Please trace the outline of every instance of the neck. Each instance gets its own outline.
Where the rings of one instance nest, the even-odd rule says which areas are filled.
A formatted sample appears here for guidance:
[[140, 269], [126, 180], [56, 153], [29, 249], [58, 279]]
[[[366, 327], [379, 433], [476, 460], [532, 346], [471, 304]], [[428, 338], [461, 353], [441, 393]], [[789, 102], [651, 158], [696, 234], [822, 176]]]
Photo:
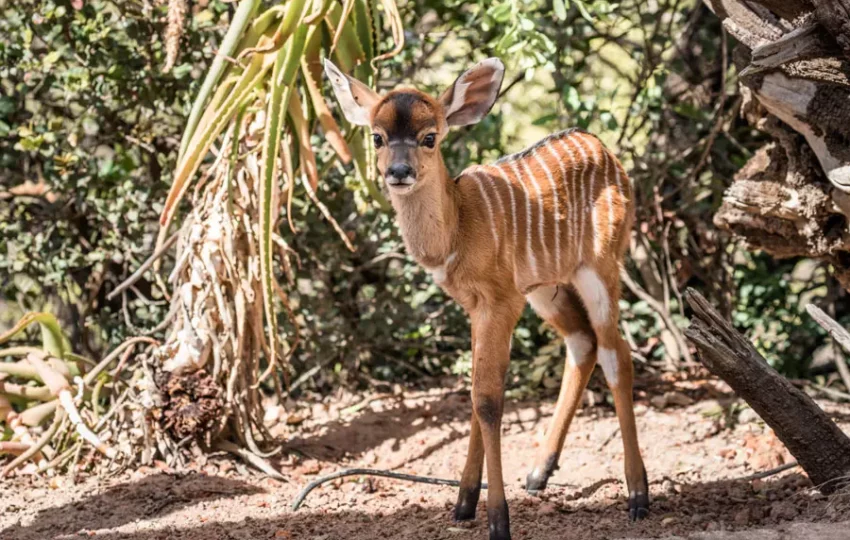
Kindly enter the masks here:
[[395, 194], [391, 192], [391, 200], [397, 214], [397, 218], [404, 241], [410, 254], [421, 264], [428, 267], [434, 267], [442, 265], [454, 249], [453, 242], [458, 222], [458, 211], [454, 184], [450, 179], [447, 170], [441, 160], [434, 178], [424, 178], [416, 189], [407, 194]]

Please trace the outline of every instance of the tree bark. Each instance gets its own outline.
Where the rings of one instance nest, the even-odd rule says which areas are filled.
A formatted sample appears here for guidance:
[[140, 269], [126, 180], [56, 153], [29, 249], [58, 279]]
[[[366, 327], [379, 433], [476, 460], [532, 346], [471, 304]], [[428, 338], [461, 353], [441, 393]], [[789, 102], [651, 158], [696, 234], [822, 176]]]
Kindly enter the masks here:
[[685, 297], [694, 313], [686, 335], [696, 346], [701, 361], [711, 372], [726, 381], [740, 397], [748, 403], [774, 431], [816, 485], [825, 493], [831, 493], [850, 482], [850, 440], [814, 401], [807, 394], [795, 387], [767, 364], [765, 360], [744, 337], [716, 312], [702, 295], [689, 288]]
[[803, 256], [819, 258], [833, 264], [837, 279], [850, 291], [850, 102], [850, 0], [703, 0], [722, 21], [725, 29], [740, 42], [733, 56], [739, 73], [740, 89], [745, 101], [742, 110], [750, 123], [774, 136], [775, 142], [762, 148], [736, 176], [715, 218], [717, 225], [746, 239], [752, 248], [763, 249], [776, 257]]

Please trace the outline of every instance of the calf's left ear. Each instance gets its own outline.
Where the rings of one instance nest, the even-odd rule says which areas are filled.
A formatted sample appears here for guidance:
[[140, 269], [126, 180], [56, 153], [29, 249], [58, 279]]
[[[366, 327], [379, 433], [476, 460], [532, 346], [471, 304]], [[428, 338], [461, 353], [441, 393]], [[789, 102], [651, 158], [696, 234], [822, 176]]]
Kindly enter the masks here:
[[331, 61], [326, 59], [324, 63], [324, 68], [343, 113], [346, 119], [352, 124], [366, 126], [370, 124], [370, 113], [372, 108], [380, 99], [379, 95], [365, 84], [345, 74], [335, 65]]
[[489, 112], [498, 96], [504, 76], [504, 64], [497, 58], [489, 58], [480, 62], [465, 72], [440, 96], [439, 100], [444, 108], [447, 124], [451, 126], [463, 126], [477, 123]]

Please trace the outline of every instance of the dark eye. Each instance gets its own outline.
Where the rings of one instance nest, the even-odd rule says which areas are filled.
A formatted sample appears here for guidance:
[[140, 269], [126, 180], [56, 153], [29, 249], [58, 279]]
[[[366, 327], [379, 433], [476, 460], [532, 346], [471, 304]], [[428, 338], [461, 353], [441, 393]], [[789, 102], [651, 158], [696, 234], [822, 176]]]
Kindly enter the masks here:
[[434, 134], [427, 134], [422, 140], [422, 145], [427, 147], [430, 148], [434, 148], [436, 141], [436, 135]]
[[380, 134], [373, 134], [373, 141], [375, 148], [381, 148], [383, 145], [383, 140]]

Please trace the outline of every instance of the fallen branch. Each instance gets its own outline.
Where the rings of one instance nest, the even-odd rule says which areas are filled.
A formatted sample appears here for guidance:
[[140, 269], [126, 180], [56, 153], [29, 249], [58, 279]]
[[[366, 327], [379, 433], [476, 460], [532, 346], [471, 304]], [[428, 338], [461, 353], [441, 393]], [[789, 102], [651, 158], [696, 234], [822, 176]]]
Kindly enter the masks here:
[[834, 491], [850, 480], [850, 439], [809, 396], [775, 371], [745, 338], [717, 313], [703, 296], [690, 288], [684, 296], [694, 313], [685, 335], [696, 345], [701, 362], [713, 373], [728, 383], [737, 394], [746, 401], [772, 429], [816, 485], [826, 494]]
[[6, 454], [19, 455], [29, 450], [32, 445], [24, 443], [13, 441], [0, 441], [0, 454]]
[[740, 478], [740, 480], [745, 481], [749, 481], [753, 480], [766, 478], [794, 468], [800, 465], [795, 461], [782, 465], [778, 467], [756, 473]]
[[[318, 478], [302, 489], [296, 497], [292, 505], [292, 511], [297, 511], [303, 503], [308, 494], [314, 489], [327, 482], [340, 478], [348, 476], [374, 476], [427, 484], [453, 487], [457, 487], [460, 485], [459, 481], [429, 477], [419, 476], [376, 469], [354, 468], [335, 472]], [[481, 489], [487, 489], [487, 483], [481, 484]]]
[[289, 480], [275, 469], [269, 462], [253, 452], [228, 441], [223, 440], [216, 443], [216, 448], [229, 452], [236, 455], [246, 461], [249, 465], [253, 466], [272, 478], [286, 482]]

